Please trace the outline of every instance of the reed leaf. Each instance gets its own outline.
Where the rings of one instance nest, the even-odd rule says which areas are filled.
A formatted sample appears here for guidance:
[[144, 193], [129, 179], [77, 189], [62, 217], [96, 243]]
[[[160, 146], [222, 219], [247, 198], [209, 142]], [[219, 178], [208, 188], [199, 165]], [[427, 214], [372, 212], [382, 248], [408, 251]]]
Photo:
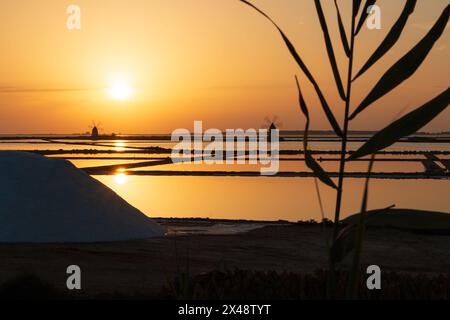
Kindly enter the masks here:
[[418, 0], [408, 0], [400, 16], [383, 41], [366, 63], [357, 74], [352, 81], [354, 81], [358, 78], [365, 72], [381, 58], [393, 47], [400, 37], [405, 27], [409, 17], [414, 11], [417, 1]]
[[353, 18], [357, 18], [356, 17], [359, 11], [362, 0], [353, 0]]
[[413, 75], [425, 59], [438, 39], [441, 37], [449, 19], [450, 9], [450, 5], [448, 5], [442, 13], [440, 17], [425, 37], [411, 50], [388, 70], [365, 99], [353, 113], [350, 118], [351, 120], [371, 104], [388, 93], [399, 85]]
[[390, 146], [402, 138], [410, 135], [416, 132], [425, 126], [444, 110], [450, 103], [450, 87], [435, 98], [422, 106], [399, 119], [377, 133], [347, 159], [352, 160], [371, 154], [373, 154], [385, 148]]
[[364, 190], [362, 202], [361, 207], [361, 213], [365, 213], [364, 214], [367, 212], [368, 194], [370, 177], [372, 172], [374, 162], [375, 158], [375, 154], [373, 154], [370, 159], [368, 168], [367, 177], [366, 177]]
[[322, 7], [320, 1], [321, 0], [315, 0], [316, 9], [321, 27], [324, 37], [327, 52], [330, 62], [335, 80], [339, 94], [342, 100], [346, 101], [346, 96], [343, 85], [336, 59], [328, 28]]
[[339, 8], [338, 3], [337, 5], [337, 0], [334, 1], [337, 13], [337, 17], [338, 21], [340, 35], [342, 43], [345, 53], [347, 57], [350, 57], [351, 52], [346, 33], [343, 23]]
[[375, 5], [376, 1], [377, 0], [367, 0], [364, 7], [360, 18], [356, 28], [355, 35], [357, 35], [360, 31], [369, 14], [369, 12], [368, 11], [371, 6]]
[[300, 85], [297, 77], [295, 77], [296, 82], [299, 96], [299, 102], [300, 108], [305, 116], [306, 120], [303, 143], [305, 160], [306, 165], [310, 168], [318, 179], [325, 184], [337, 190], [337, 187], [333, 181], [313, 157], [308, 149], [308, 140], [310, 120], [309, 111], [301, 91]]
[[323, 169], [313, 157], [310, 152], [310, 151], [305, 149], [304, 151], [305, 155], [305, 162], [307, 166], [311, 169], [319, 180], [330, 187], [337, 190], [337, 186]]
[[[352, 221], [348, 224], [343, 227], [340, 231], [335, 241], [332, 245], [330, 254], [332, 259], [337, 263], [342, 262], [355, 248], [357, 243], [356, 241], [359, 230], [359, 218], [357, 223]], [[381, 209], [373, 210], [369, 213], [366, 212], [366, 218], [364, 221], [364, 228], [372, 218], [380, 213], [386, 213], [390, 212], [390, 209], [394, 208], [394, 205]]]
[[292, 56], [306, 76], [311, 83], [314, 87], [321, 103], [322, 109], [323, 109], [328, 120], [334, 131], [339, 137], [343, 137], [342, 131], [337, 121], [326, 100], [319, 86], [309, 70], [301, 58], [294, 46], [281, 29], [269, 16], [255, 6], [249, 2], [245, 0], [240, 0], [240, 1], [256, 10], [259, 13], [269, 20], [277, 29], [281, 35], [288, 49]]

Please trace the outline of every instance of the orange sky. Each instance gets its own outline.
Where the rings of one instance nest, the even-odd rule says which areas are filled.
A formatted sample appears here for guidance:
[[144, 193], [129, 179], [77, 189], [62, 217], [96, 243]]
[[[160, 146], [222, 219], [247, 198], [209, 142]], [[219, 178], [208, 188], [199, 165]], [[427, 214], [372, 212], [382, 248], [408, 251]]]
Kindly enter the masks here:
[[[303, 129], [304, 121], [297, 105], [297, 96], [293, 75], [301, 73], [285, 48], [276, 30], [262, 17], [236, 0], [81, 0], [71, 1], [49, 0], [2, 0], [0, 14], [0, 133], [73, 133], [87, 131], [91, 120], [101, 121], [106, 132], [129, 133], [165, 133], [180, 127], [191, 128], [193, 120], [204, 120], [204, 127], [230, 128], [241, 127], [261, 127], [266, 116], [277, 115], [283, 123], [282, 129]], [[419, 106], [447, 88], [450, 82], [450, 26], [446, 31], [417, 73], [394, 92], [377, 102], [350, 124], [353, 130], [376, 130], [387, 124], [402, 110]], [[254, 0], [253, 2], [272, 16], [289, 35], [320, 84], [340, 119], [344, 105], [338, 97], [312, 0]], [[359, 79], [354, 88], [354, 107], [368, 92], [385, 71], [423, 37], [447, 4], [449, 0], [419, 0], [415, 12], [408, 22], [407, 30], [394, 48], [372, 69]], [[406, 1], [378, 0], [382, 13], [383, 29], [371, 31], [364, 29], [357, 38], [356, 70], [360, 67], [381, 41]], [[313, 92], [302, 76], [305, 94], [311, 110], [314, 129], [330, 129]], [[125, 78], [134, 91], [130, 98], [123, 101], [113, 100], [106, 90], [117, 76]], [[322, 1], [330, 26], [339, 61], [345, 61], [338, 39], [333, 1]], [[81, 7], [81, 31], [69, 31], [66, 27], [66, 7], [74, 2]], [[436, 131], [450, 131], [450, 108], [425, 129]], [[345, 19], [351, 0], [339, 0]], [[341, 64], [341, 74], [346, 73], [346, 66]]]

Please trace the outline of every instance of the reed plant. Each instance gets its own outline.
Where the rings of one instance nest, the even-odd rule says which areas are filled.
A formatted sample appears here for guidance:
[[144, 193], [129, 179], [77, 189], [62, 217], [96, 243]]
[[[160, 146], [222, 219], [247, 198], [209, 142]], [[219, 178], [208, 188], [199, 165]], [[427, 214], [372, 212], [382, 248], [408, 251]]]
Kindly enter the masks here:
[[[312, 71], [306, 64], [298, 51], [285, 33], [272, 18], [249, 1], [240, 0], [270, 21], [280, 34], [285, 45], [319, 98], [321, 108], [325, 114], [332, 129], [339, 138], [341, 143], [338, 180], [334, 181], [313, 157], [313, 153], [308, 148], [308, 136], [310, 124], [309, 109], [302, 93], [300, 82], [296, 76], [295, 80], [299, 95], [299, 106], [306, 119], [306, 126], [304, 131], [303, 148], [306, 164], [322, 183], [336, 190], [336, 199], [333, 228], [329, 253], [328, 288], [328, 297], [334, 299], [336, 290], [336, 267], [352, 252], [353, 256], [346, 297], [353, 298], [357, 296], [359, 270], [364, 230], [368, 216], [366, 216], [370, 174], [375, 156], [378, 152], [390, 146], [403, 138], [415, 133], [429, 123], [450, 104], [450, 87], [428, 102], [396, 120], [376, 133], [354, 152], [348, 150], [349, 127], [351, 122], [380, 99], [395, 89], [414, 74], [422, 64], [445, 30], [449, 19], [450, 5], [446, 7], [427, 34], [409, 51], [389, 68], [361, 102], [352, 101], [352, 92], [360, 76], [370, 71], [397, 42], [405, 31], [410, 17], [416, 9], [417, 0], [406, 0], [403, 10], [388, 32], [384, 39], [360, 70], [354, 72], [354, 58], [356, 57], [355, 42], [367, 40], [358, 38], [376, 0], [347, 0], [352, 2], [351, 11], [349, 15], [351, 28], [347, 31], [341, 14], [338, 0], [333, 0], [336, 14], [333, 18], [339, 30], [339, 41], [346, 55], [347, 72], [344, 76], [344, 80], [335, 55], [335, 41], [332, 41], [329, 30], [331, 18], [326, 17], [323, 10], [322, 3], [334, 5], [331, 1], [309, 0], [314, 2], [333, 76], [336, 87], [345, 109], [342, 121], [338, 121]], [[355, 160], [370, 155], [369, 167], [363, 195], [361, 213], [357, 223], [344, 226], [340, 223], [346, 166], [349, 161]], [[389, 211], [390, 207], [373, 211], [371, 214]]]

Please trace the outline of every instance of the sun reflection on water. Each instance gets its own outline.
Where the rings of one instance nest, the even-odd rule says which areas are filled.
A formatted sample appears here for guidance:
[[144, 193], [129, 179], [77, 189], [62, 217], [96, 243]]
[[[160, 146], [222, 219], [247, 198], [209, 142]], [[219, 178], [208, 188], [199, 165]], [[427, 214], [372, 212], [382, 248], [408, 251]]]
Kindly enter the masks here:
[[118, 169], [116, 173], [114, 174], [114, 178], [115, 182], [119, 185], [123, 185], [128, 179], [128, 177], [125, 172], [125, 169]]
[[126, 145], [124, 141], [117, 140], [119, 141], [115, 141], [114, 145], [115, 146], [114, 149], [116, 152], [121, 152], [126, 150]]

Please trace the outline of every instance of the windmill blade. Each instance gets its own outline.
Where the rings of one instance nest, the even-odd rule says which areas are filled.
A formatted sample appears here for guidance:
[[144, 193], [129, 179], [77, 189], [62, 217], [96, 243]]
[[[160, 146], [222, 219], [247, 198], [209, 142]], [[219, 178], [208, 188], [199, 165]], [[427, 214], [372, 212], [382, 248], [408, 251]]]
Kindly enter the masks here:
[[260, 127], [262, 129], [266, 129], [270, 126], [271, 122], [269, 116], [265, 116], [264, 120], [261, 124]]

